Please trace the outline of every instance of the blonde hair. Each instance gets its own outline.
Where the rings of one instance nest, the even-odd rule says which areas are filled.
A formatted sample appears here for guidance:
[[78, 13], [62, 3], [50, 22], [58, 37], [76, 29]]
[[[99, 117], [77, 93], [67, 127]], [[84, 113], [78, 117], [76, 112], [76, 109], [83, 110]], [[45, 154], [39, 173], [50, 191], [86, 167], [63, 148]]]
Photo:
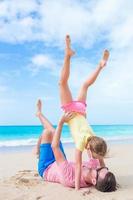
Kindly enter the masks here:
[[88, 138], [87, 146], [89, 143], [89, 145], [91, 152], [93, 152], [99, 155], [104, 157], [106, 155], [107, 151], [107, 145], [104, 139], [101, 138], [96, 136], [91, 136], [93, 137]]

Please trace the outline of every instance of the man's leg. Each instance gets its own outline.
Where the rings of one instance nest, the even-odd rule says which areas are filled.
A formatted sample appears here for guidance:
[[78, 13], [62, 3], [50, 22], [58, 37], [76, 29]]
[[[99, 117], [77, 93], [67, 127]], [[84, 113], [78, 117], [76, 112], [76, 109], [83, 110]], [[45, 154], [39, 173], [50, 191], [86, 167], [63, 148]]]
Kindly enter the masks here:
[[100, 62], [98, 66], [89, 78], [85, 81], [80, 90], [77, 100], [80, 101], [86, 102], [87, 94], [88, 87], [94, 83], [102, 69], [105, 67], [109, 57], [109, 51], [107, 50], [105, 50], [103, 56], [103, 57]]
[[[41, 177], [42, 176], [43, 178], [43, 174], [45, 170], [48, 166], [54, 162], [55, 162], [55, 158], [52, 147], [51, 148], [51, 144], [53, 139], [53, 133], [50, 131], [46, 129], [45, 129], [41, 137], [40, 142], [40, 152], [38, 166], [38, 171]], [[61, 143], [61, 141], [59, 145], [60, 151], [62, 154], [62, 156], [66, 157]]]
[[71, 45], [70, 42], [70, 38], [67, 34], [66, 39], [66, 51], [64, 60], [64, 64], [62, 69], [61, 71], [61, 75], [59, 83], [60, 97], [62, 106], [63, 105], [69, 103], [72, 101], [72, 96], [68, 85], [68, 81], [70, 73], [70, 60], [73, 55], [74, 55], [74, 50], [73, 52], [70, 46]]
[[[48, 130], [50, 132], [52, 133], [50, 135], [54, 133], [55, 131], [55, 129], [48, 119], [42, 114], [42, 103], [40, 99], [39, 99], [37, 103], [37, 109], [36, 116], [38, 117], [42, 124], [44, 128], [44, 129]], [[39, 138], [35, 149], [34, 151], [37, 156], [39, 156], [40, 146], [41, 142], [43, 138], [48, 137], [47, 134], [45, 137], [45, 130], [44, 130], [42, 134]]]
[[51, 132], [47, 129], [46, 128], [40, 138], [40, 144], [38, 144], [39, 146], [39, 152], [40, 152], [39, 156], [38, 167], [38, 171], [41, 177], [42, 175], [43, 177], [43, 173], [50, 163], [51, 164], [53, 161], [54, 163], [54, 156], [51, 148], [51, 144], [53, 136], [52, 132]]
[[41, 135], [40, 144], [50, 143], [51, 144], [52, 143], [53, 135], [53, 134], [50, 130], [46, 129], [42, 132], [44, 133]]
[[42, 113], [42, 103], [40, 99], [39, 99], [37, 103], [37, 109], [36, 116], [38, 117], [44, 128], [49, 130], [53, 132], [55, 131], [55, 129], [51, 123]]

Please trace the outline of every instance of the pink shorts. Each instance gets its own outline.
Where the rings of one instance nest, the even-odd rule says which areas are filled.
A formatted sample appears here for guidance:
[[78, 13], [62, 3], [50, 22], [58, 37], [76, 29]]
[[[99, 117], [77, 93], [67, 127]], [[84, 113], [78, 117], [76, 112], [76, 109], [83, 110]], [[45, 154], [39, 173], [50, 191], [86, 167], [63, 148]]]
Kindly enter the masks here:
[[77, 112], [83, 114], [87, 113], [86, 112], [86, 110], [87, 104], [85, 102], [79, 101], [73, 101], [69, 103], [62, 106], [61, 107], [64, 111], [65, 112]]

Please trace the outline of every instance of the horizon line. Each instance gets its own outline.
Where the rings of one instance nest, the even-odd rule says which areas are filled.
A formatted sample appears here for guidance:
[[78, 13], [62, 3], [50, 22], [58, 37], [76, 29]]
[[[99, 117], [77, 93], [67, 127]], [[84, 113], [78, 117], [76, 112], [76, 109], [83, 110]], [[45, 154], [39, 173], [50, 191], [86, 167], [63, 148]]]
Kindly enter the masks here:
[[[33, 124], [28, 124], [28, 125], [25, 125], [23, 124], [22, 125], [20, 124], [21, 125], [9, 124], [9, 125], [0, 125], [0, 127], [4, 127], [4, 126], [44, 126], [40, 124], [40, 125], [38, 125], [36, 124], [36, 125], [33, 125]], [[93, 126], [115, 125], [115, 126], [124, 125], [126, 126], [126, 125], [131, 125], [132, 126], [133, 124], [90, 124], [91, 125]], [[57, 124], [53, 124], [52, 126], [57, 126]], [[63, 124], [67, 126], [69, 126], [67, 124]], [[88, 123], [89, 124], [89, 123]]]

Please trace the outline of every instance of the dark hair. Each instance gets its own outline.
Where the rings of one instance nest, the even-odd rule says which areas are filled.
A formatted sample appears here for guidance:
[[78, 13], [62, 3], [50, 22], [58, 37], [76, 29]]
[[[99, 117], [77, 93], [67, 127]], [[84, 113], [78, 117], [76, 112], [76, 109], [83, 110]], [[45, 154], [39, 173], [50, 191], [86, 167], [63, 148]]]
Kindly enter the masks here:
[[93, 136], [88, 139], [88, 144], [90, 145], [90, 149], [92, 153], [93, 152], [101, 156], [105, 156], [105, 155], [107, 152], [107, 145], [104, 139], [101, 138], [96, 136]]
[[105, 177], [104, 179], [98, 179], [96, 184], [95, 187], [96, 189], [102, 192], [111, 192], [117, 190], [117, 185], [115, 177], [113, 173], [109, 172], [108, 172]]

